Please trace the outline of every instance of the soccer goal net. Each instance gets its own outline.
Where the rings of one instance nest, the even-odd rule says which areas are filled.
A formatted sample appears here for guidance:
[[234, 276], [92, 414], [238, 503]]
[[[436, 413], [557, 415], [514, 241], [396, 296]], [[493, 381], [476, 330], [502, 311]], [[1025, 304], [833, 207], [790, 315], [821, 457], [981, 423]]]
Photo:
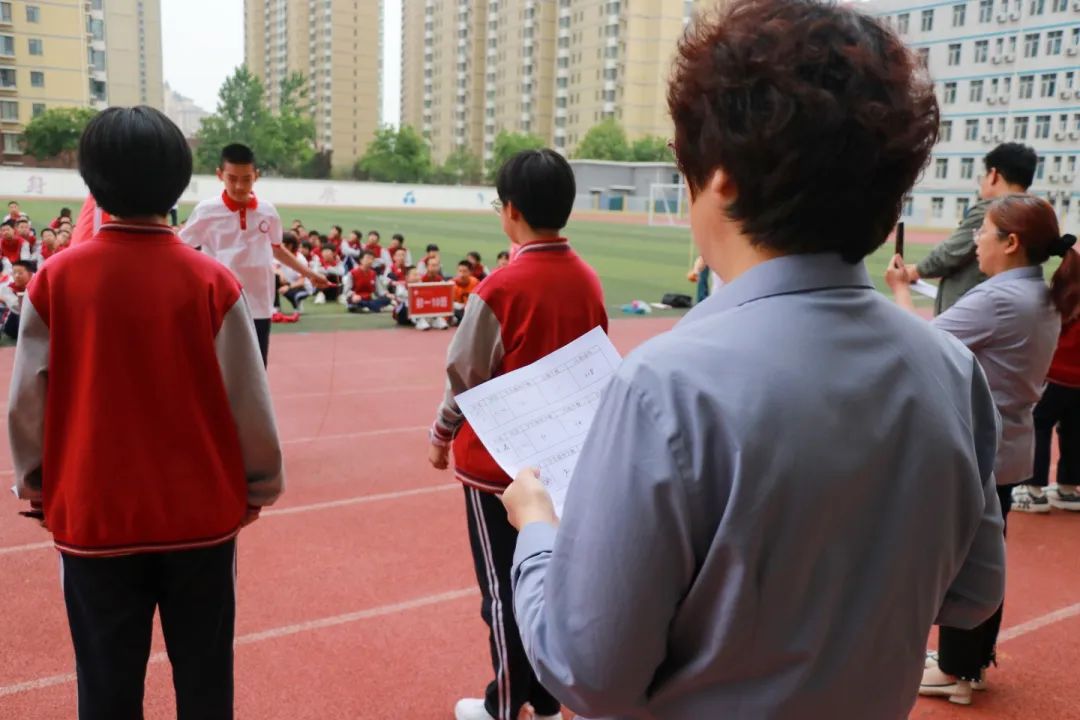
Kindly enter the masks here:
[[675, 184], [653, 183], [650, 188], [648, 211], [649, 226], [689, 226], [689, 196], [687, 186], [683, 184]]

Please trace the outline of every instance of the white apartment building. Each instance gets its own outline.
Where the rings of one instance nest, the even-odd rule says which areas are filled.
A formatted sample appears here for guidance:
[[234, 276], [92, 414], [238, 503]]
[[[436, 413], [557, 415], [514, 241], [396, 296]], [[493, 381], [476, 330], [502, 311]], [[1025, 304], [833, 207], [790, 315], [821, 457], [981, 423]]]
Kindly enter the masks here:
[[1080, 0], [873, 0], [863, 8], [884, 21], [926, 60], [936, 88], [942, 112], [941, 137], [925, 175], [905, 201], [903, 218], [912, 226], [953, 227], [974, 202], [985, 154], [1001, 142], [1021, 142], [1034, 148], [1040, 157], [1032, 192], [1050, 200], [1066, 227], [1075, 232], [1080, 225], [1080, 21]]

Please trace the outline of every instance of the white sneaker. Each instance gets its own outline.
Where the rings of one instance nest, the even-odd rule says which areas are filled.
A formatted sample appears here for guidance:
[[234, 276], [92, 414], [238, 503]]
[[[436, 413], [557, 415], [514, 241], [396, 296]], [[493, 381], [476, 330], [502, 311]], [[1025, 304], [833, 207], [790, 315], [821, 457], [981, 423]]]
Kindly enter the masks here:
[[936, 665], [925, 668], [919, 691], [919, 695], [930, 697], [944, 697], [954, 704], [967, 705], [972, 704], [972, 684], [968, 681], [952, 678], [941, 671]]
[[483, 699], [469, 698], [459, 700], [455, 707], [454, 712], [455, 720], [495, 720], [486, 710]]
[[[937, 651], [927, 651], [926, 658], [924, 665], [924, 669], [939, 669], [939, 655]], [[971, 681], [971, 686], [974, 691], [985, 691], [988, 686], [985, 669], [980, 675], [980, 679], [976, 681]]]
[[1073, 511], [1080, 511], [1080, 492], [1078, 492], [1076, 486], [1061, 486], [1056, 484], [1049, 487], [1045, 495], [1048, 500], [1049, 504], [1055, 508]]
[[443, 330], [448, 329], [449, 326], [445, 318], [439, 317], [433, 320], [431, 326], [436, 329]]
[[415, 321], [415, 326], [418, 330], [422, 331], [426, 331], [431, 329], [431, 325], [429, 321], [425, 318], [420, 318]]
[[317, 305], [321, 305], [326, 303], [326, 298], [324, 293], [320, 291], [315, 295], [313, 303]]
[[1012, 510], [1030, 513], [1050, 513], [1051, 504], [1046, 493], [1040, 488], [1024, 484], [1012, 488]]
[[347, 305], [347, 303], [346, 298], [344, 293], [342, 293], [338, 295], [337, 299], [337, 303], [341, 305]]

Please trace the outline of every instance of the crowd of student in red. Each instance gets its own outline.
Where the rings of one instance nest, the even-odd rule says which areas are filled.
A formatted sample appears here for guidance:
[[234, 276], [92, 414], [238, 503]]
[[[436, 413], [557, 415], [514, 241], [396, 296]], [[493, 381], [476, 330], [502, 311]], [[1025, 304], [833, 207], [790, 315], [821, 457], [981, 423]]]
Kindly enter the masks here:
[[[453, 275], [445, 274], [438, 244], [427, 244], [424, 255], [415, 263], [402, 235], [394, 234], [388, 245], [383, 246], [380, 232], [352, 230], [346, 238], [340, 226], [334, 226], [328, 234], [306, 229], [300, 220], [295, 220], [282, 241], [301, 261], [333, 282], [333, 287], [317, 292], [308, 280], [290, 268], [275, 264], [278, 292], [274, 323], [299, 322], [305, 300], [318, 304], [337, 301], [347, 312], [364, 313], [389, 311], [399, 324], [423, 330], [447, 328], [459, 321], [468, 298], [489, 272], [478, 252], [471, 252], [459, 262]], [[71, 209], [65, 207], [43, 227], [36, 228], [16, 201], [12, 201], [0, 226], [0, 331], [13, 340], [17, 338], [20, 306], [27, 287], [35, 272], [45, 260], [69, 246], [74, 228]], [[408, 284], [453, 281], [453, 313], [444, 317], [410, 319], [408, 311]], [[509, 252], [500, 252], [494, 270], [505, 266], [509, 261]], [[280, 297], [289, 300], [294, 312], [287, 314], [280, 311]]]
[[[445, 274], [439, 245], [427, 244], [423, 256], [415, 263], [402, 234], [394, 234], [388, 245], [383, 245], [380, 233], [374, 229], [365, 235], [359, 230], [352, 230], [346, 238], [340, 226], [333, 226], [327, 234], [305, 228], [301, 220], [296, 219], [285, 234], [283, 244], [305, 265], [328, 278], [335, 285], [316, 292], [309, 280], [291, 268], [276, 266], [278, 294], [277, 310], [273, 317], [274, 322], [296, 322], [301, 318], [305, 301], [321, 304], [337, 302], [351, 313], [377, 313], [389, 310], [399, 325], [411, 325], [421, 330], [446, 329], [461, 319], [467, 299], [489, 272], [478, 252], [471, 252], [458, 263], [453, 275]], [[452, 282], [453, 312], [444, 317], [426, 318], [410, 318], [408, 310], [408, 285], [418, 283], [436, 283]], [[509, 263], [509, 252], [499, 253], [494, 271]], [[281, 312], [280, 303], [281, 296], [289, 301], [294, 311], [291, 315]]]
[[12, 200], [8, 205], [8, 210], [0, 225], [0, 331], [9, 339], [17, 339], [21, 302], [32, 277], [43, 262], [70, 245], [73, 225], [70, 208], [63, 208], [58, 216], [39, 229], [35, 228], [29, 216], [22, 212], [18, 202]]

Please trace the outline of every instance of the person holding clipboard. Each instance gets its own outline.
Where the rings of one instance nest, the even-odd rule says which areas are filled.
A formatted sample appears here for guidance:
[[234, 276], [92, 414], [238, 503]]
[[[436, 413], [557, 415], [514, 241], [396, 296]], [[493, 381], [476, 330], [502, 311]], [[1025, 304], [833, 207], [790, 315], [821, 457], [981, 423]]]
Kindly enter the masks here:
[[788, 0], [730, 2], [691, 25], [679, 46], [669, 92], [676, 158], [691, 190], [690, 222], [694, 242], [726, 286], [690, 311], [672, 331], [651, 339], [627, 356], [605, 392], [575, 470], [560, 520], [535, 472], [523, 471], [502, 496], [511, 523], [519, 530], [512, 574], [515, 612], [526, 652], [543, 687], [581, 716], [681, 720], [709, 718], [849, 718], [891, 720], [907, 716], [916, 699], [925, 660], [925, 640], [933, 622], [971, 628], [992, 615], [1001, 602], [1004, 580], [1002, 521], [992, 472], [997, 437], [993, 397], [975, 358], [962, 344], [896, 307], [875, 291], [862, 260], [883, 244], [899, 217], [902, 197], [918, 178], [937, 139], [940, 115], [932, 86], [916, 58], [890, 30], [852, 6]]

